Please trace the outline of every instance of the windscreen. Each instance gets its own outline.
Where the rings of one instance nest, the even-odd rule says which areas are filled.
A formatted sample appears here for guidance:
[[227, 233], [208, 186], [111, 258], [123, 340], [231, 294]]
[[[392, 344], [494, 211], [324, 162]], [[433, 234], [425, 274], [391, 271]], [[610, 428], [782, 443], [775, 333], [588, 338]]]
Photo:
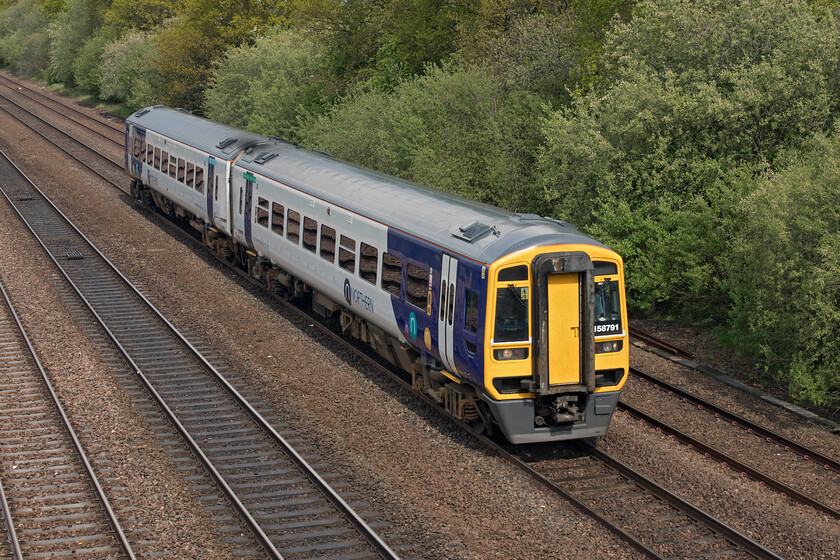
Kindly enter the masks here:
[[617, 280], [606, 279], [595, 283], [594, 336], [617, 335], [622, 333], [621, 318], [621, 306], [619, 284]]

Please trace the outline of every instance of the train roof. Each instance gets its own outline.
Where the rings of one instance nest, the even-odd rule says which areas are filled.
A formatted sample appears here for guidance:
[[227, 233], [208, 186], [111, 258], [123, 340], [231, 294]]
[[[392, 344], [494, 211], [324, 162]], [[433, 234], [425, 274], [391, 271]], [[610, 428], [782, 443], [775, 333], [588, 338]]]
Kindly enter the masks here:
[[489, 264], [503, 256], [529, 247], [571, 243], [605, 246], [581, 233], [568, 223], [532, 215], [517, 214], [421, 185], [346, 163], [321, 152], [306, 150], [277, 138], [266, 137], [216, 123], [193, 115], [185, 111], [156, 106], [140, 110], [127, 120], [132, 123], [207, 152], [215, 157], [232, 161], [245, 149], [245, 154], [237, 160], [236, 165], [255, 174], [268, 177], [341, 207], [442, 247], [476, 261]]

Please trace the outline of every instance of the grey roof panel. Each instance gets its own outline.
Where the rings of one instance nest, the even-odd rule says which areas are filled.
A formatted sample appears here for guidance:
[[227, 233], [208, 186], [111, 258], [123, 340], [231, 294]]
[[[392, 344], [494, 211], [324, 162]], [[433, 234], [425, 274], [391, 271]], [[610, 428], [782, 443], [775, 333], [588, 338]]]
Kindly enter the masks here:
[[[480, 262], [490, 263], [506, 254], [538, 245], [572, 243], [603, 245], [584, 235], [567, 223], [531, 215], [520, 215], [404, 180], [379, 173], [338, 160], [322, 152], [309, 151], [274, 138], [270, 138], [218, 124], [182, 111], [156, 106], [143, 115], [129, 117], [130, 121], [225, 159], [235, 157], [244, 146], [258, 144], [251, 152], [237, 161], [237, 165], [257, 175], [265, 176], [352, 211]], [[227, 138], [236, 138], [235, 150], [217, 148]], [[475, 223], [481, 224], [481, 232], [471, 236], [464, 233]]]

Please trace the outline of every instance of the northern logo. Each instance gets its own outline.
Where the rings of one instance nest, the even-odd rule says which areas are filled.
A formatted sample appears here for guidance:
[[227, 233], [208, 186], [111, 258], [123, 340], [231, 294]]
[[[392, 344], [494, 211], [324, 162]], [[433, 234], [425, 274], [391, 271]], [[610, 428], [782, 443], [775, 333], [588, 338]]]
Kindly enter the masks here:
[[350, 284], [349, 279], [345, 279], [344, 286], [344, 297], [348, 304], [348, 306], [352, 306], [352, 289]]

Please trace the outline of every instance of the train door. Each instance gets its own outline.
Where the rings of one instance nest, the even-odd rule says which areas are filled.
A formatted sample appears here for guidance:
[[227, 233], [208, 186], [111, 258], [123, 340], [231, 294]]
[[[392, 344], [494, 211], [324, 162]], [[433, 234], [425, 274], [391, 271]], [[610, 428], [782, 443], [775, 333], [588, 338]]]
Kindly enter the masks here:
[[253, 192], [256, 181], [256, 177], [252, 173], [248, 172], [244, 176], [245, 180], [244, 203], [244, 234], [247, 245], [252, 249], [254, 249], [252, 235], [253, 195]]
[[217, 227], [215, 222], [214, 195], [217, 201], [218, 193], [214, 188], [214, 182], [217, 186], [216, 171], [216, 159], [212, 156], [208, 156], [206, 160], [207, 171], [206, 176], [206, 198], [208, 222], [213, 227]]
[[547, 278], [548, 304], [549, 361], [552, 366], [549, 375], [549, 385], [577, 384], [581, 383], [581, 326], [582, 322], [580, 284], [580, 273], [550, 273]]
[[532, 265], [532, 280], [536, 294], [534, 309], [537, 322], [535, 346], [535, 377], [539, 394], [549, 394], [576, 386], [582, 391], [593, 391], [595, 387], [593, 323], [594, 297], [594, 267], [588, 255], [583, 252], [561, 252], [541, 255], [535, 258]]
[[127, 144], [126, 154], [127, 158], [127, 163], [130, 163], [129, 173], [131, 177], [142, 178], [142, 163], [145, 158], [146, 142], [146, 129], [130, 123], [129, 128], [129, 138], [130, 144]]
[[438, 344], [442, 362], [450, 373], [457, 374], [454, 358], [454, 316], [458, 266], [458, 259], [445, 254], [442, 257], [440, 293], [438, 320]]

